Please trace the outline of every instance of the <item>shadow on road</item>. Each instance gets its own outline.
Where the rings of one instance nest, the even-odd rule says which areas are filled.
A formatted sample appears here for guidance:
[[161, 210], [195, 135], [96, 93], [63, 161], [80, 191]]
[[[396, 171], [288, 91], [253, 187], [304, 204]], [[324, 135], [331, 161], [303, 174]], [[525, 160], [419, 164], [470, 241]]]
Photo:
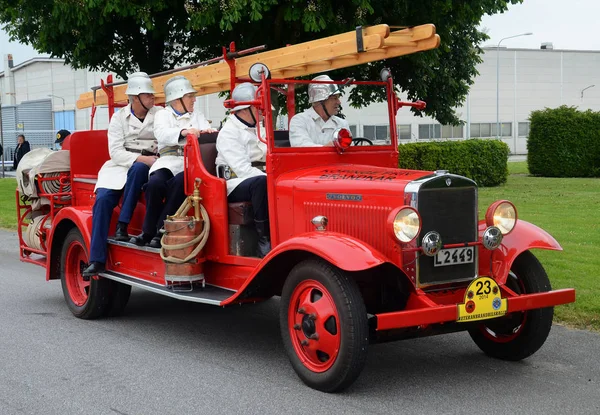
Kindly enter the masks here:
[[[174, 352], [184, 349], [192, 356], [203, 359], [210, 355], [222, 359], [221, 363], [233, 370], [253, 371], [259, 376], [275, 370], [296, 378], [284, 352], [279, 329], [279, 298], [274, 298], [262, 303], [224, 308], [181, 301], [148, 293], [134, 290], [125, 316], [101, 321], [106, 328], [113, 325], [130, 333], [146, 336], [154, 343]], [[528, 376], [535, 367], [535, 358], [519, 362], [506, 362], [486, 357], [473, 343], [467, 333], [462, 333], [371, 345], [366, 366], [361, 376], [347, 393], [368, 394], [377, 391], [378, 396], [385, 395], [395, 396], [399, 393], [420, 394], [425, 390], [463, 389], [467, 391], [483, 380], [488, 382], [491, 376], [496, 384], [512, 385], [520, 376]], [[545, 359], [543, 349], [537, 355], [541, 359]]]

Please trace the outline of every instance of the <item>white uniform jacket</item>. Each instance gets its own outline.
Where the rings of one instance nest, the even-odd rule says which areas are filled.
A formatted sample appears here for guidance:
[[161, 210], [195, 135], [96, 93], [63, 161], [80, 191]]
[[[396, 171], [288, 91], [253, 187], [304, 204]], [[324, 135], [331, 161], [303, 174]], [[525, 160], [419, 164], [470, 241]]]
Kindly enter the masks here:
[[[155, 133], [158, 143], [158, 149], [159, 153], [166, 147], [185, 145], [185, 139], [179, 141], [182, 129], [195, 128], [199, 130], [204, 130], [211, 129], [210, 125], [203, 114], [199, 111], [195, 110], [191, 113], [185, 113], [179, 116], [170, 105], [159, 111], [156, 115], [155, 120]], [[174, 176], [183, 171], [184, 165], [183, 156], [171, 155], [161, 156], [153, 165], [150, 170], [150, 173], [162, 168], [166, 168], [171, 171]]]
[[[228, 195], [245, 179], [261, 175], [265, 175], [265, 172], [256, 167], [252, 166], [251, 162], [266, 162], [267, 146], [257, 138], [255, 127], [249, 127], [232, 114], [227, 119], [217, 137], [216, 146], [218, 153], [216, 160], [216, 166], [225, 165], [231, 168], [238, 178], [227, 179], [227, 193]], [[265, 129], [261, 126], [261, 136], [264, 136]]]
[[110, 160], [106, 161], [99, 172], [95, 189], [102, 188], [121, 190], [125, 185], [128, 171], [143, 149], [155, 153], [157, 149], [157, 143], [154, 133], [154, 121], [155, 115], [161, 108], [155, 106], [149, 110], [143, 122], [134, 116], [131, 111], [131, 105], [127, 105], [114, 114], [110, 122], [108, 130], [108, 143]]
[[332, 116], [325, 122], [317, 112], [312, 107], [307, 110], [294, 116], [290, 123], [289, 139], [291, 147], [300, 147], [323, 146], [328, 144], [332, 139], [332, 134], [336, 129], [343, 128], [350, 129], [347, 121], [336, 116]]

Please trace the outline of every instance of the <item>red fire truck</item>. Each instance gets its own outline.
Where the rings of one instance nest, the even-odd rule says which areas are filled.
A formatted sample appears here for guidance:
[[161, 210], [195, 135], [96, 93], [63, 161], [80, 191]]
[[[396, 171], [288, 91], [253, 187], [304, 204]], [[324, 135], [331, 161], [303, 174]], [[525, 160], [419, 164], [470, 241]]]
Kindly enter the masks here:
[[[321, 71], [389, 57], [437, 47], [439, 40], [432, 25], [427, 25], [427, 37], [421, 27], [384, 34], [382, 42], [370, 39], [374, 29], [357, 30], [341, 41], [321, 42], [310, 51], [319, 57], [319, 64], [304, 61], [296, 54], [293, 68], [269, 52], [245, 56], [231, 47], [216, 64], [228, 70], [226, 83], [198, 87], [202, 94], [230, 88], [250, 78], [259, 88], [254, 101], [245, 102], [257, 106], [264, 115], [268, 152], [266, 164], [272, 251], [263, 259], [254, 256], [256, 240], [249, 203], [227, 203], [226, 182], [215, 173], [216, 134], [188, 136], [184, 151], [186, 193], [191, 197], [177, 223], [188, 232], [170, 242], [201, 240], [201, 249], [182, 265], [164, 260], [159, 250], [111, 240], [105, 272], [87, 282], [81, 274], [88, 262], [95, 183], [100, 166], [108, 159], [107, 130], [74, 132], [64, 147], [70, 151], [70, 170], [57, 173], [36, 174], [38, 197], [47, 201], [40, 206], [18, 190], [17, 195], [21, 260], [46, 267], [46, 280], [60, 280], [68, 308], [76, 317], [88, 319], [120, 314], [127, 304], [132, 286], [182, 300], [224, 307], [260, 301], [279, 295], [281, 333], [288, 357], [298, 376], [310, 387], [327, 392], [340, 391], [352, 384], [361, 372], [371, 343], [466, 330], [480, 349], [492, 357], [516, 361], [534, 354], [544, 343], [552, 326], [553, 306], [575, 301], [574, 289], [552, 290], [546, 273], [531, 249], [562, 250], [558, 242], [544, 230], [517, 218], [517, 209], [506, 199], [491, 203], [482, 219], [478, 214], [478, 187], [473, 180], [443, 171], [399, 170], [396, 115], [401, 106], [424, 106], [421, 102], [409, 103], [398, 100], [392, 74], [384, 69], [379, 81], [334, 80], [342, 88], [370, 88], [386, 98], [389, 123], [390, 145], [365, 145], [365, 140], [345, 130], [336, 132], [337, 147], [289, 147], [288, 131], [274, 128], [272, 101], [283, 98], [291, 119], [298, 94], [305, 94], [307, 81], [296, 77]], [[118, 85], [102, 84], [110, 110], [119, 105]], [[130, 232], [140, 232], [145, 210], [141, 199], [130, 224]], [[321, 57], [338, 51], [349, 45], [353, 56]], [[241, 72], [243, 58], [254, 59], [250, 72]], [[153, 79], [158, 92], [168, 74]], [[113, 235], [120, 208], [116, 208], [110, 228]], [[200, 67], [204, 71], [221, 72], [209, 65]], [[245, 103], [225, 101], [226, 108]]]

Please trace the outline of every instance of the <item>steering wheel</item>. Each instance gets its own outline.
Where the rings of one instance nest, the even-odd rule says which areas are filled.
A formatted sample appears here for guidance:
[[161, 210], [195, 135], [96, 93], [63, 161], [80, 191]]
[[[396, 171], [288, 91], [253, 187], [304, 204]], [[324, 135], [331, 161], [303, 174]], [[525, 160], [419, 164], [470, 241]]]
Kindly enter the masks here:
[[352, 145], [356, 146], [373, 145], [373, 142], [369, 139], [362, 137], [356, 137], [352, 139]]

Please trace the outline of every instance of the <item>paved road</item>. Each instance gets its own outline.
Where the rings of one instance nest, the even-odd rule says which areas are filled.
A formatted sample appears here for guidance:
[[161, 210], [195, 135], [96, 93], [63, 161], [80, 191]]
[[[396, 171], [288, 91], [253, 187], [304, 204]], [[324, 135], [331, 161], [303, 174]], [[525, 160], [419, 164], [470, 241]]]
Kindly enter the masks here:
[[74, 318], [65, 306], [59, 281], [45, 282], [42, 268], [18, 262], [15, 253], [16, 240], [14, 233], [0, 232], [0, 414], [224, 414], [400, 414], [600, 414], [600, 335], [555, 326], [544, 348], [527, 360], [515, 363], [493, 360], [484, 356], [464, 333], [376, 345], [371, 348], [366, 368], [356, 383], [344, 394], [329, 395], [306, 388], [295, 375], [285, 356], [279, 334], [277, 309], [279, 302], [274, 299], [262, 304], [224, 309], [183, 302], [135, 290], [124, 317], [87, 322]]

